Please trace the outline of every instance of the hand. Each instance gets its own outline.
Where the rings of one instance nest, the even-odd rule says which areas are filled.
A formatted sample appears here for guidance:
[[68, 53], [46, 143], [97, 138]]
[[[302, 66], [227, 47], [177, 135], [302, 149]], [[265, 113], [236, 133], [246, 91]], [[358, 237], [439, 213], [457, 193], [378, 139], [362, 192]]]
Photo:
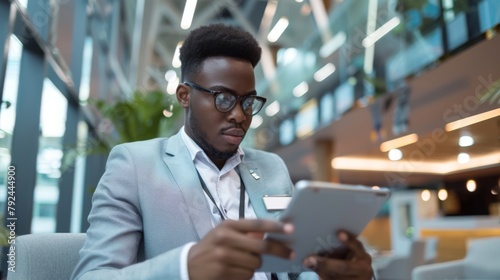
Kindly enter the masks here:
[[268, 220], [244, 219], [242, 220], [225, 220], [213, 229], [199, 242], [190, 249], [188, 255], [188, 271], [190, 280], [207, 279], [248, 279], [252, 278], [255, 270], [261, 266], [261, 254], [269, 254], [284, 258], [291, 258], [291, 250], [283, 243], [276, 241], [267, 240], [262, 238], [266, 232], [290, 234], [293, 230], [293, 225]]
[[347, 258], [343, 259], [336, 258], [332, 256], [323, 257], [319, 256], [310, 256], [304, 260], [304, 265], [317, 272], [321, 280], [332, 279], [360, 279], [367, 280], [372, 278], [373, 274], [373, 270], [371, 264], [371, 257], [365, 250], [361, 242], [353, 235], [344, 231], [340, 231], [337, 236], [338, 238], [348, 250]]

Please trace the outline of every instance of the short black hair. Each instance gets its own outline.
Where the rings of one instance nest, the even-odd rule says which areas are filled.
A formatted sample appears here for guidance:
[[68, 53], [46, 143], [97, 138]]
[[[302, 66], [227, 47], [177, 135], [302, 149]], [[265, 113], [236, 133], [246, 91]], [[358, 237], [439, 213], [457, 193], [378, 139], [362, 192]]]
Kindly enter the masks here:
[[210, 57], [221, 56], [238, 58], [249, 61], [254, 68], [260, 60], [262, 51], [254, 37], [248, 32], [235, 26], [217, 23], [215, 24], [205, 25], [192, 30], [185, 40], [180, 50], [181, 72], [183, 82], [187, 75], [197, 74], [204, 60]]

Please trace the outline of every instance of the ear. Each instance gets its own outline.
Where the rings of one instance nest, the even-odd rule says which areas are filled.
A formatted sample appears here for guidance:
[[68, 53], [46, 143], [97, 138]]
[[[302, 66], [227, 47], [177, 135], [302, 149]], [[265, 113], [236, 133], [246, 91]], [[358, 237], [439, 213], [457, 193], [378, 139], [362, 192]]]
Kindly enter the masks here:
[[179, 103], [183, 108], [188, 108], [189, 106], [190, 95], [190, 91], [189, 87], [185, 85], [180, 83], [177, 88], [176, 91], [176, 96]]

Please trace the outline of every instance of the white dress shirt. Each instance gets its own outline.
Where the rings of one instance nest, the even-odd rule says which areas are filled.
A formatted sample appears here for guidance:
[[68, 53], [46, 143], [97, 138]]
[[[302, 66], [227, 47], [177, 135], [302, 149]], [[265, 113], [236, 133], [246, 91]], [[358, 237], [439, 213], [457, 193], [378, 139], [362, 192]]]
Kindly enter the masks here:
[[[181, 130], [181, 136], [188, 149], [195, 166], [217, 205], [216, 206], [205, 192], [205, 197], [211, 208], [212, 225], [215, 226], [221, 222], [221, 218], [217, 206], [225, 219], [239, 220], [240, 191], [240, 178], [235, 168], [241, 163], [244, 156], [243, 150], [240, 147], [235, 154], [230, 158], [226, 162], [221, 170], [210, 160], [206, 154], [185, 132], [183, 127]], [[189, 280], [187, 260], [189, 249], [196, 243], [192, 242], [185, 245], [181, 253], [181, 273], [182, 279]], [[249, 199], [249, 196], [245, 193], [245, 218], [257, 218]], [[254, 274], [253, 280], [265, 280], [270, 279], [270, 273], [265, 273], [259, 272]]]

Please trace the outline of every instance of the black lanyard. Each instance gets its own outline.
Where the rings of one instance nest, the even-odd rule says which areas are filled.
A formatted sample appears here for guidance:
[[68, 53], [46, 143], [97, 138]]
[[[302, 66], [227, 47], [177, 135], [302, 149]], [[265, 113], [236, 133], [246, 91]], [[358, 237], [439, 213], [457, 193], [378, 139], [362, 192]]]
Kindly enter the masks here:
[[[242, 219], [244, 218], [245, 204], [245, 186], [242, 179], [240, 175], [238, 174], [240, 178], [240, 195], [239, 214], [239, 218]], [[199, 177], [202, 188], [207, 195], [216, 207], [219, 213], [222, 220], [226, 220], [222, 212], [218, 206], [210, 192], [204, 182], [197, 169], [198, 178]]]

